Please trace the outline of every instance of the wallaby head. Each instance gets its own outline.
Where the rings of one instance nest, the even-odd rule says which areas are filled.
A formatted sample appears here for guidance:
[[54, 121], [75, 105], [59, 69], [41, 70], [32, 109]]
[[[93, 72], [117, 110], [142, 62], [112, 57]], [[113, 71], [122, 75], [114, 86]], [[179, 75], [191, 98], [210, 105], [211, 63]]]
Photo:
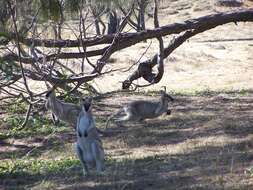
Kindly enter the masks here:
[[81, 108], [84, 113], [91, 112], [92, 106], [92, 98], [88, 97], [81, 99], [80, 102]]
[[46, 98], [47, 99], [51, 97], [54, 97], [55, 95], [54, 89], [52, 89], [48, 91], [45, 96]]
[[162, 90], [160, 91], [161, 93], [161, 98], [164, 100], [174, 101], [174, 98], [170, 96], [170, 95], [166, 93], [167, 92]]
[[46, 98], [46, 99], [55, 97], [55, 92], [56, 86], [55, 85], [51, 88], [48, 87], [48, 91], [45, 96]]

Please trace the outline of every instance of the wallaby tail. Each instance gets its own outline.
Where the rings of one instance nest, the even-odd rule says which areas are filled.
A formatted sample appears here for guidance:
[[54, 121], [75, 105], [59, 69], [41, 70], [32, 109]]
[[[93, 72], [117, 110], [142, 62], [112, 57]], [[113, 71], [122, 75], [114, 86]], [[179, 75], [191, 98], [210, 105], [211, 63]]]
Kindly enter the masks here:
[[111, 120], [117, 115], [117, 113], [112, 115], [107, 119], [106, 124], [105, 130], [106, 129], [107, 129]]
[[109, 122], [116, 116], [124, 110], [122, 109], [119, 110], [119, 111], [114, 114], [113, 114], [109, 117], [108, 118], [106, 122], [106, 127], [105, 128], [107, 129], [109, 125]]
[[97, 128], [97, 132], [100, 134], [105, 135], [108, 133], [104, 130], [100, 130], [102, 129]]

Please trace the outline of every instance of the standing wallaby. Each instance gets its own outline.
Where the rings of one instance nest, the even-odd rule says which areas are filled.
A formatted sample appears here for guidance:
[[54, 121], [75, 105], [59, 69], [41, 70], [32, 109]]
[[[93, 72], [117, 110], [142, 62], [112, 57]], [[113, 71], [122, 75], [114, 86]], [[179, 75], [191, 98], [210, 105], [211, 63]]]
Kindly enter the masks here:
[[[54, 123], [56, 123], [60, 120], [61, 120], [68, 123], [69, 124], [74, 128], [75, 128], [78, 116], [81, 110], [80, 106], [70, 103], [66, 103], [56, 98], [54, 90], [54, 88], [47, 92], [46, 96], [46, 100], [45, 107], [52, 112], [52, 116]], [[99, 129], [96, 130], [101, 134], [105, 135], [107, 133]]]
[[81, 101], [81, 111], [78, 116], [76, 130], [77, 136], [76, 151], [82, 165], [84, 175], [88, 175], [89, 174], [89, 170], [90, 168], [95, 166], [98, 173], [101, 173], [104, 169], [105, 168], [104, 163], [104, 150], [102, 144], [102, 142], [98, 134], [92, 114], [91, 109], [91, 104], [92, 100], [90, 98], [86, 98]]
[[49, 110], [51, 110], [54, 123], [55, 123], [60, 120], [61, 120], [68, 123], [69, 124], [74, 127], [76, 126], [76, 123], [79, 112], [80, 114], [81, 109], [79, 106], [71, 103], [66, 103], [56, 98], [54, 90], [53, 89], [49, 91], [48, 91], [46, 95], [46, 100], [45, 107]]
[[127, 121], [142, 121], [149, 118], [154, 118], [159, 116], [163, 114], [163, 113], [167, 113], [168, 115], [172, 112], [168, 109], [168, 105], [169, 101], [173, 101], [174, 99], [164, 91], [161, 91], [161, 95], [160, 100], [156, 102], [139, 100], [131, 102], [125, 106], [115, 114], [108, 118], [106, 125], [106, 129], [108, 125], [110, 120], [117, 115], [123, 111], [125, 114], [125, 116], [115, 120], [116, 122]]

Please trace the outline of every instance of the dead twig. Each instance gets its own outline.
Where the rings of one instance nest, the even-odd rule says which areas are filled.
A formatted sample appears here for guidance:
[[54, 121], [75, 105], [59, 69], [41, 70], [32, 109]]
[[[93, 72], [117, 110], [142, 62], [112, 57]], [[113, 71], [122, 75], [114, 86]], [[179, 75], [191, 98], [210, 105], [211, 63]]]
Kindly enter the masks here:
[[134, 63], [128, 68], [122, 71], [122, 72], [126, 72], [130, 71], [133, 67], [139, 63], [140, 63], [140, 61], [144, 56], [147, 52], [149, 48], [150, 48], [152, 44], [152, 40], [151, 40], [148, 46], [145, 50], [141, 55], [138, 60]]
[[92, 73], [101, 73], [102, 69], [106, 63], [107, 61], [113, 53], [114, 52], [113, 49], [115, 49], [117, 45], [117, 40], [120, 35], [126, 24], [128, 19], [130, 16], [132, 12], [134, 7], [134, 2], [130, 10], [123, 20], [116, 34], [115, 35], [111, 44], [105, 51], [100, 59], [98, 59], [96, 68], [94, 70]]
[[[18, 49], [18, 54], [20, 67], [25, 87], [30, 97], [30, 100], [32, 103], [33, 99], [33, 95], [32, 91], [29, 88], [24, 71], [24, 68], [21, 59], [21, 49], [19, 41], [19, 36], [18, 32], [17, 27], [14, 9], [12, 6], [10, 1], [7, 1], [9, 9], [10, 9], [12, 20], [14, 25], [16, 40], [16, 45]], [[30, 114], [30, 113], [32, 109], [32, 104], [29, 104], [29, 106], [27, 110], [26, 116], [24, 121], [20, 127], [21, 129], [25, 127], [28, 121]]]

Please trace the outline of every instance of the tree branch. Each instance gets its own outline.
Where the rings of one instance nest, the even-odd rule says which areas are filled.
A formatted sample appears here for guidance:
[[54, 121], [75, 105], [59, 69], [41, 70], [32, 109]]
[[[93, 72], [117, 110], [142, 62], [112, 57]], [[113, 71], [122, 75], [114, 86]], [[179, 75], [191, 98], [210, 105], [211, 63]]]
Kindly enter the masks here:
[[[149, 79], [154, 77], [154, 74], [152, 73], [152, 69], [157, 63], [158, 65], [157, 59], [158, 61], [158, 54], [156, 54], [150, 59], [140, 63], [135, 71], [123, 82], [122, 87], [124, 89], [129, 89], [133, 81], [138, 79], [142, 77], [147, 81], [150, 83], [153, 81]], [[164, 49], [163, 54], [164, 58], [167, 58], [175, 49], [181, 45], [187, 40], [193, 36], [199, 33], [206, 31], [205, 27], [201, 29], [195, 30], [191, 30], [187, 31], [181, 35], [180, 35], [172, 40], [171, 41], [169, 45]]]
[[[149, 29], [144, 31], [132, 33], [122, 33], [118, 39], [117, 38], [117, 43], [126, 43], [127, 41], [131, 41], [131, 46], [141, 41], [162, 36], [173, 34], [178, 34], [184, 31], [192, 29], [196, 29], [206, 27], [210, 29], [220, 25], [226, 24], [232, 22], [240, 22], [253, 21], [253, 9], [247, 9], [245, 10], [236, 11], [230, 12], [218, 13], [200, 17], [195, 19], [190, 19], [183, 22], [166, 25], [158, 28], [153, 29]], [[79, 40], [65, 40], [43, 39], [45, 40], [38, 39], [24, 38], [20, 38], [20, 42], [30, 46], [33, 42], [35, 46], [51, 47], [49, 48], [56, 47], [64, 47], [62, 48], [71, 47], [77, 47], [81, 45]], [[104, 44], [111, 44], [117, 34], [113, 34], [111, 35], [106, 35], [87, 38], [83, 40], [83, 44], [87, 47]], [[10, 34], [9, 39], [13, 38], [16, 35]]]
[[[21, 59], [21, 49], [19, 41], [19, 36], [17, 26], [15, 14], [14, 9], [13, 9], [10, 1], [7, 1], [9, 9], [10, 9], [11, 13], [12, 20], [14, 25], [15, 33], [16, 40], [15, 40], [17, 48], [18, 48], [18, 58], [21, 70], [21, 72], [25, 87], [30, 97], [30, 101], [32, 102], [33, 100], [33, 94], [31, 90], [29, 88], [24, 71], [24, 68]], [[28, 107], [25, 119], [21, 126], [21, 128], [25, 127], [28, 121], [32, 107], [32, 103], [31, 102]]]
[[[161, 36], [157, 38], [159, 42], [159, 55], [157, 57], [158, 61], [157, 59], [158, 65], [158, 72], [152, 80], [151, 83], [157, 83], [162, 79], [164, 72], [164, 45], [163, 41], [162, 36]], [[158, 12], [158, 1], [156, 0], [154, 0], [154, 24], [155, 28], [157, 28], [159, 27]]]

